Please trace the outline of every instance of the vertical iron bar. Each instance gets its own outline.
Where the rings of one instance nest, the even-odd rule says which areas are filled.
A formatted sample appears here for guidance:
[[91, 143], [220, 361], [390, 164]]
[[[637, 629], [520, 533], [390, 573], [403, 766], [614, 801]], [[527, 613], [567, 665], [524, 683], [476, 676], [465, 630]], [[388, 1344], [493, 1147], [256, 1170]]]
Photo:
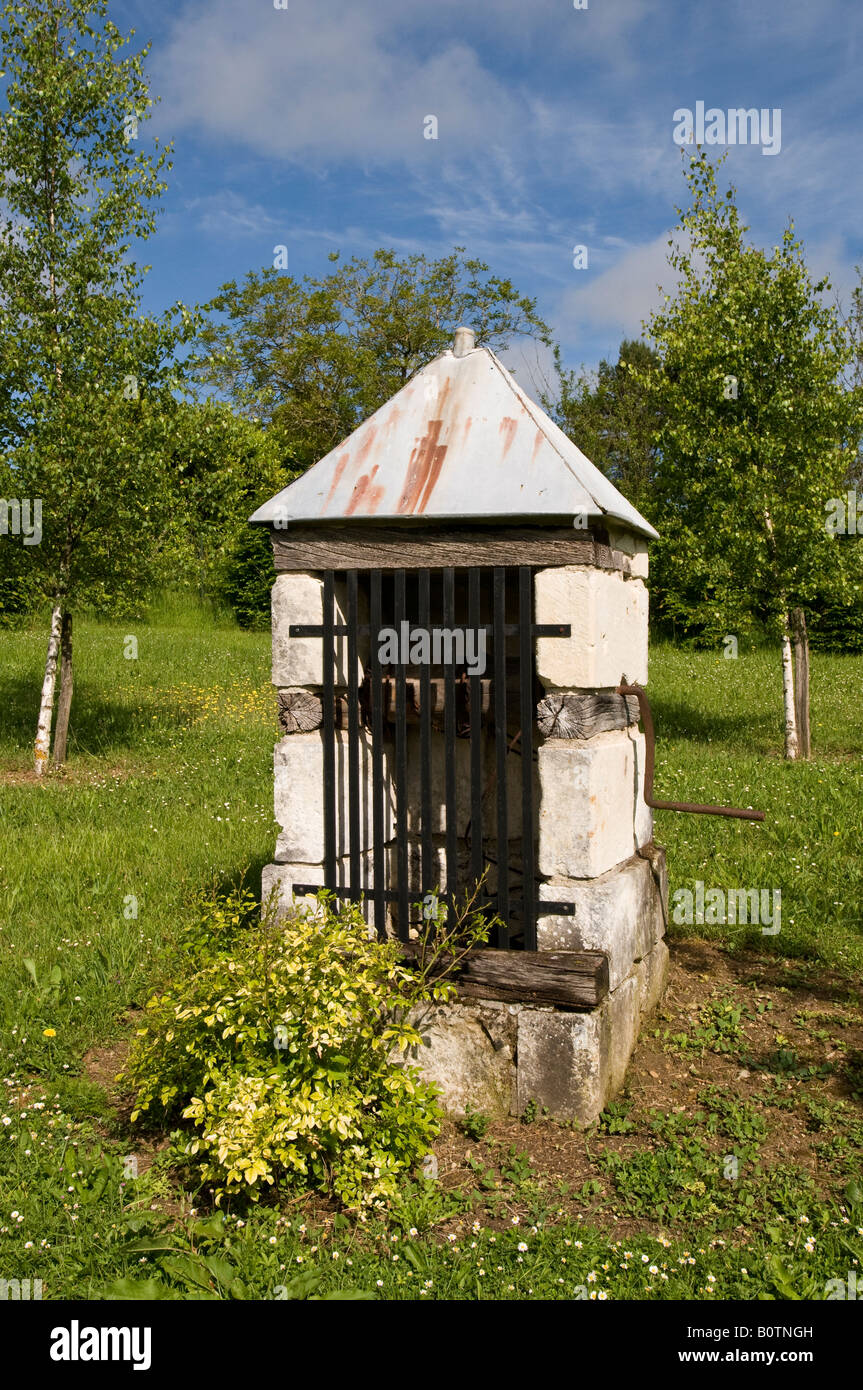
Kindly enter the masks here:
[[[421, 882], [420, 891], [424, 894], [434, 891], [437, 886], [436, 876], [434, 872], [432, 830], [431, 737], [431, 667], [428, 662], [421, 667], [420, 680], [420, 805], [421, 827]], [[427, 633], [430, 628], [430, 572], [426, 569], [419, 572], [419, 622]]]
[[[456, 766], [456, 713], [455, 664], [451, 661], [446, 667], [444, 673], [445, 751], [445, 850], [447, 887], [446, 898], [450, 914], [456, 900], [458, 867], [457, 847]], [[455, 570], [447, 567], [443, 572], [443, 627], [452, 631], [455, 623]]]
[[[396, 669], [395, 749], [396, 771], [396, 820], [398, 912], [397, 933], [400, 940], [407, 941], [409, 937], [407, 807], [407, 737], [406, 714], [406, 668], [403, 660], [399, 660]], [[406, 615], [406, 577], [404, 569], [395, 571], [395, 592], [394, 615], [397, 640], [401, 643], [402, 625]]]
[[347, 572], [347, 671], [348, 739], [349, 856], [350, 873], [349, 886], [352, 895], [359, 892], [363, 886], [360, 880], [360, 760], [358, 658], [358, 574], [355, 569]]
[[336, 873], [336, 780], [334, 646], [334, 572], [328, 569], [324, 574], [323, 597], [322, 675], [323, 679], [323, 752], [324, 872], [325, 887], [336, 892], [338, 888]]
[[[471, 796], [471, 863], [470, 872], [472, 890], [482, 876], [483, 868], [482, 783], [482, 673], [470, 676], [470, 774]], [[468, 578], [468, 625], [475, 632], [479, 631], [481, 623], [480, 594], [480, 569], [470, 568]]]
[[509, 910], [508, 818], [507, 811], [507, 731], [505, 606], [506, 602], [506, 570], [502, 567], [494, 567], [493, 578], [494, 717], [497, 787], [497, 912], [503, 924], [497, 931], [497, 947], [506, 948], [510, 945]]
[[383, 692], [379, 635], [382, 622], [382, 579], [380, 570], [373, 570], [370, 576], [370, 663], [372, 682], [372, 771], [373, 829], [373, 892], [375, 929], [380, 940], [386, 937], [384, 821], [383, 701]]
[[533, 699], [532, 572], [529, 566], [519, 566], [519, 656], [522, 792], [522, 857], [524, 950], [537, 950], [536, 913], [535, 901], [537, 892], [535, 867], [533, 793], [533, 724], [534, 712]]

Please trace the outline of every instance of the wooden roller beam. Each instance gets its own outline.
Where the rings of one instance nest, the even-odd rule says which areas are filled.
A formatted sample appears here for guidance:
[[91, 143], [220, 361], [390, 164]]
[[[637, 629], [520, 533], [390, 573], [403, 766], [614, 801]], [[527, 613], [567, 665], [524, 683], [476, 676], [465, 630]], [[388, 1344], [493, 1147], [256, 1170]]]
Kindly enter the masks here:
[[543, 698], [537, 705], [537, 722], [541, 734], [547, 739], [588, 739], [598, 733], [625, 729], [639, 721], [639, 707], [636, 697], [610, 693], [586, 694], [566, 692], [554, 692]]

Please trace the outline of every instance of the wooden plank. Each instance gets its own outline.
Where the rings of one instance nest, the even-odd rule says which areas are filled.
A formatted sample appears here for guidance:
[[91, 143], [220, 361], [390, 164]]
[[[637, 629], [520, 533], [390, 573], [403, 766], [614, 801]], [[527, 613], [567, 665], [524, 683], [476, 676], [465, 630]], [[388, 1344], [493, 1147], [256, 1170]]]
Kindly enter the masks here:
[[587, 739], [598, 733], [624, 729], [639, 721], [639, 708], [637, 698], [613, 693], [585, 694], [566, 692], [555, 692], [543, 698], [537, 705], [537, 723], [543, 737], [551, 739]]
[[[485, 947], [470, 952], [453, 979], [460, 995], [499, 999], [506, 1002], [547, 1003], [575, 1009], [594, 1009], [608, 994], [609, 979], [607, 958], [604, 953], [593, 951], [571, 952], [519, 951]], [[410, 958], [416, 958], [418, 951], [417, 942], [404, 943], [403, 951]]]
[[586, 534], [560, 527], [541, 528], [403, 529], [393, 527], [299, 526], [286, 532], [271, 531], [276, 572], [358, 569], [434, 568], [524, 564], [533, 566], [590, 565], [631, 573], [629, 557]]

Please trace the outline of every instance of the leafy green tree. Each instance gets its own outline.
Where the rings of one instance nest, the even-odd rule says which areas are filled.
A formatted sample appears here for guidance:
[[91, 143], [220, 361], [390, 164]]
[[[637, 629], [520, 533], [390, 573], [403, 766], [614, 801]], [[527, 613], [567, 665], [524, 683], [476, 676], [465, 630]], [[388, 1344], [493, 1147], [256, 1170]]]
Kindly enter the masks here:
[[198, 365], [201, 377], [227, 395], [237, 408], [277, 427], [292, 443], [295, 461], [304, 468], [324, 455], [385, 402], [429, 360], [451, 345], [454, 330], [462, 321], [475, 328], [477, 341], [496, 348], [523, 334], [549, 343], [549, 330], [536, 313], [534, 300], [518, 294], [510, 281], [489, 274], [487, 266], [458, 249], [435, 261], [423, 255], [400, 257], [392, 250], [377, 250], [371, 260], [354, 258], [342, 265], [336, 252], [329, 257], [336, 267], [325, 277], [297, 279], [271, 268], [249, 273], [242, 286], [230, 281], [205, 309], [210, 312]]
[[178, 404], [174, 417], [167, 462], [173, 496], [170, 512], [172, 523], [165, 542], [165, 554], [170, 560], [170, 583], [196, 589], [200, 597], [216, 597], [228, 602], [242, 626], [263, 626], [269, 612], [269, 591], [275, 578], [271, 547], [267, 534], [248, 525], [248, 516], [263, 498], [282, 489], [297, 474], [291, 463], [291, 450], [275, 430], [265, 430], [257, 423], [234, 414], [226, 403], [211, 400]]
[[83, 604], [121, 608], [138, 597], [159, 554], [169, 489], [164, 460], [179, 369], [173, 357], [194, 332], [192, 318], [178, 305], [176, 314], [157, 321], [140, 313], [139, 289], [143, 274], [129, 254], [133, 243], [152, 234], [167, 150], [141, 151], [137, 127], [152, 105], [143, 73], [145, 53], [121, 55], [128, 42], [106, 16], [107, 0], [7, 0], [0, 43], [8, 82], [0, 126], [0, 165], [6, 201], [0, 221], [0, 445], [19, 497], [41, 500], [44, 533], [26, 556], [32, 601], [50, 600], [52, 621], [35, 745], [36, 772], [41, 775], [49, 756], [58, 650], [62, 650], [61, 688], [53, 749], [56, 762], [64, 760], [72, 689], [72, 613]]
[[271, 610], [271, 591], [276, 579], [272, 542], [265, 528], [246, 526], [244, 532], [237, 537], [228, 553], [216, 592], [219, 599], [230, 607], [240, 627], [264, 631], [270, 626]]
[[806, 618], [820, 592], [844, 583], [837, 542], [825, 524], [827, 500], [839, 495], [857, 449], [861, 425], [860, 396], [845, 380], [853, 352], [851, 337], [835, 306], [824, 301], [829, 281], [812, 282], [792, 223], [769, 254], [746, 243], [732, 188], [722, 197], [710, 161], [699, 151], [685, 173], [693, 204], [680, 214], [678, 241], [672, 241], [669, 262], [679, 275], [679, 289], [646, 324], [661, 359], [660, 367], [636, 371], [661, 421], [656, 448], [657, 528], [664, 532], [664, 545], [657, 550], [659, 576], [671, 613], [717, 637], [760, 618], [782, 638], [786, 757], [808, 756], [808, 642]]
[[554, 393], [546, 391], [542, 402], [563, 429], [635, 506], [649, 515], [654, 503], [654, 480], [656, 445], [660, 421], [656, 406], [633, 369], [645, 372], [658, 365], [658, 355], [647, 344], [638, 340], [624, 340], [620, 346], [617, 363], [602, 359], [595, 374], [564, 369], [559, 348], [555, 348], [556, 389]]

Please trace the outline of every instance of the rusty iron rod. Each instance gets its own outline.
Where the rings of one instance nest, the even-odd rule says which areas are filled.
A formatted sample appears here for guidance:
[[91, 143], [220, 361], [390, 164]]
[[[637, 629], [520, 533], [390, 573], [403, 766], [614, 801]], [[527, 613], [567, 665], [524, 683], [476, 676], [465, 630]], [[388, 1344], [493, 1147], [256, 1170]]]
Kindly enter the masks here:
[[658, 800], [653, 797], [653, 787], [655, 756], [655, 732], [651, 709], [644, 689], [637, 685], [620, 684], [615, 691], [622, 695], [634, 695], [638, 700], [641, 720], [644, 726], [646, 749], [644, 783], [644, 799], [649, 808], [690, 813], [714, 815], [764, 822], [766, 813], [740, 808]]

